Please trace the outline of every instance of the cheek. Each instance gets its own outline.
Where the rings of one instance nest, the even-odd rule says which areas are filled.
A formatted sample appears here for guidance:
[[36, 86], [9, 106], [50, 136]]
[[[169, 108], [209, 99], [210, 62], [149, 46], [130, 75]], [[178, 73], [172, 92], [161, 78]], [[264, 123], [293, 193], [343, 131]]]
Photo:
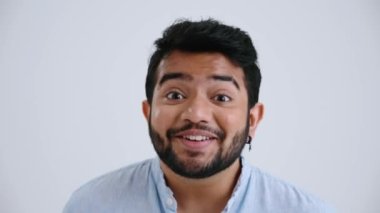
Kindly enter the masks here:
[[151, 113], [151, 119], [155, 119], [159, 118], [161, 110], [156, 108], [154, 108]]
[[236, 121], [236, 117], [238, 117], [232, 114], [227, 114], [225, 115], [223, 120], [225, 124], [229, 126], [233, 125]]
[[163, 116], [164, 116], [161, 109], [156, 107], [152, 109], [151, 114], [151, 122], [155, 129], [158, 130], [159, 130], [161, 126], [160, 124], [162, 120], [164, 120]]
[[246, 121], [246, 114], [245, 114], [241, 112], [232, 112], [230, 113], [223, 113], [223, 117], [222, 115], [221, 118], [222, 127], [226, 133], [230, 135], [230, 136], [236, 134], [236, 132], [240, 131], [245, 127]]
[[161, 131], [166, 131], [169, 127], [170, 129], [174, 118], [174, 114], [176, 114], [170, 108], [164, 107], [154, 107], [151, 112], [151, 122], [155, 129]]

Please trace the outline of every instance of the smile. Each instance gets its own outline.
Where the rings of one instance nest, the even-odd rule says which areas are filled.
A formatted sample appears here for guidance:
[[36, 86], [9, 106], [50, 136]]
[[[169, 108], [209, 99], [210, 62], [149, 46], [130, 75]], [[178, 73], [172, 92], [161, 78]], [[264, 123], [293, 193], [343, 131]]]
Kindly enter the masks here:
[[199, 151], [203, 150], [207, 147], [214, 142], [216, 142], [217, 136], [212, 133], [208, 131], [196, 129], [190, 129], [179, 133], [174, 137], [178, 138], [180, 143], [185, 149], [195, 151]]
[[184, 139], [192, 141], [199, 141], [199, 142], [208, 140], [212, 139], [210, 137], [201, 135], [187, 135], [182, 137], [184, 138]]

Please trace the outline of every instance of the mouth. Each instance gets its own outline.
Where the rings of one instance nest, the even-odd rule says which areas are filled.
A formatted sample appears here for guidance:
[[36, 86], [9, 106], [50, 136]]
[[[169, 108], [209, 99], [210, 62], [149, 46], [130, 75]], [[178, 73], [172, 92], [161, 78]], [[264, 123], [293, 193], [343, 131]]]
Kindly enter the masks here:
[[207, 141], [213, 139], [213, 138], [207, 136], [199, 135], [184, 135], [186, 136], [182, 136], [181, 138], [194, 142], [200, 142]]
[[185, 148], [186, 149], [193, 150], [197, 150], [199, 151], [204, 149], [210, 145], [211, 144], [217, 141], [217, 136], [207, 131], [201, 130], [194, 129], [190, 130], [187, 130], [175, 135], [175, 138], [179, 139], [179, 141]]

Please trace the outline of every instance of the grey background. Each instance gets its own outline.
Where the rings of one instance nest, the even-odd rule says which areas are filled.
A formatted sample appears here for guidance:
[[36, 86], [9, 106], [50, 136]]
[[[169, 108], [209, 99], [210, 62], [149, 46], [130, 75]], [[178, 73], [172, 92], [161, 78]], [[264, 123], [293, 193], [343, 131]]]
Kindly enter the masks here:
[[32, 1], [12, 0], [0, 0], [0, 212], [8, 213], [29, 212], [60, 212], [71, 193], [83, 183], [106, 172], [155, 155], [147, 133], [147, 126], [141, 112], [141, 103], [144, 98], [144, 84], [148, 58], [152, 51], [152, 42], [161, 35], [163, 29], [179, 17], [189, 17], [195, 19], [213, 17], [246, 30], [252, 37], [259, 53], [259, 60], [263, 76], [263, 81], [260, 98], [266, 107], [266, 115], [259, 129], [251, 152], [243, 151], [246, 158], [253, 164], [274, 175], [278, 176], [315, 194], [333, 205], [341, 212], [380, 212], [380, 199], [379, 113], [380, 21], [380, 2], [367, 0], [331, 1], [200, 1], [123, 1], [73, 0], [61, 1], [39, 0]]

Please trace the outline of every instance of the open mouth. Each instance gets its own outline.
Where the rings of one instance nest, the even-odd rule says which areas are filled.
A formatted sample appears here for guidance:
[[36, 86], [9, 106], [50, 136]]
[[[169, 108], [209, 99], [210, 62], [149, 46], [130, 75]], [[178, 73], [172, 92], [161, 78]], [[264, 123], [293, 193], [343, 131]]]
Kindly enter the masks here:
[[181, 132], [175, 136], [179, 141], [185, 149], [192, 150], [196, 150], [200, 151], [204, 149], [216, 141], [218, 137], [212, 133], [208, 131], [195, 129], [189, 129], [191, 130], [186, 130], [182, 132]]
[[215, 139], [216, 138], [200, 135], [186, 135], [184, 136], [180, 136], [184, 139], [191, 141], [198, 142], [207, 141]]

